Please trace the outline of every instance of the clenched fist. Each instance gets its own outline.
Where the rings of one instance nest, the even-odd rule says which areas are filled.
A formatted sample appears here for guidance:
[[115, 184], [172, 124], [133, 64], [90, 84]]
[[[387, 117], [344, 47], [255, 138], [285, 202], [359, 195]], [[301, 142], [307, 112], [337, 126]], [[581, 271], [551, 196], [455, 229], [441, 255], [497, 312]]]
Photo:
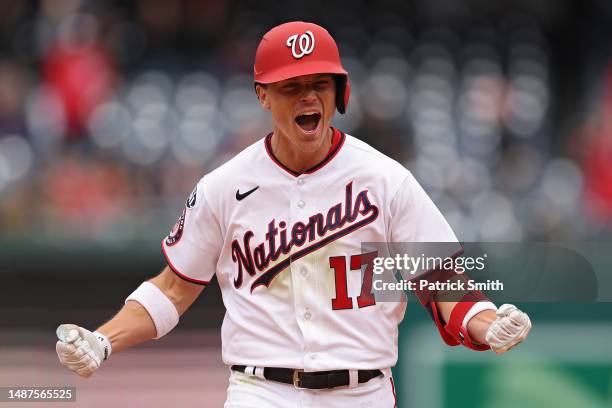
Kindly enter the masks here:
[[485, 336], [487, 342], [495, 353], [500, 354], [504, 353], [524, 340], [527, 336], [531, 328], [531, 322], [527, 314], [510, 304], [503, 304], [497, 311], [497, 316], [496, 320], [492, 322]]
[[62, 324], [57, 329], [57, 335], [59, 340], [56, 344], [56, 350], [61, 364], [67, 367], [82, 377], [87, 378], [91, 376], [110, 355], [112, 350], [109, 340], [102, 334], [97, 332], [93, 332], [73, 324]]

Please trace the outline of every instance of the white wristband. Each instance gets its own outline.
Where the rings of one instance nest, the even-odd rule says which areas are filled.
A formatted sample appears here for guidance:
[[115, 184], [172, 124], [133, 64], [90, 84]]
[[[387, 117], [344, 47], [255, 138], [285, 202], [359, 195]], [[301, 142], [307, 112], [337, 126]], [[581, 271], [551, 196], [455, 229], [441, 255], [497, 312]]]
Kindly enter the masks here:
[[133, 300], [142, 305], [147, 311], [153, 321], [156, 328], [156, 339], [159, 339], [172, 330], [178, 323], [179, 319], [179, 315], [173, 303], [157, 286], [149, 282], [143, 282], [125, 301]]

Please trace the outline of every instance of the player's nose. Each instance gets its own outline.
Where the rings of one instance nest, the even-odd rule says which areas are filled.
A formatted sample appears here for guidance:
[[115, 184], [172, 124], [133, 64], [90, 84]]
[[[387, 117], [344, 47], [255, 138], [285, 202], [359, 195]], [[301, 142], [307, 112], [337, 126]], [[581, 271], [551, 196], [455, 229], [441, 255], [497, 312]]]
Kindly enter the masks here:
[[301, 94], [301, 98], [300, 98], [302, 102], [311, 102], [316, 100], [317, 98], [317, 94], [315, 90], [312, 87], [306, 86]]

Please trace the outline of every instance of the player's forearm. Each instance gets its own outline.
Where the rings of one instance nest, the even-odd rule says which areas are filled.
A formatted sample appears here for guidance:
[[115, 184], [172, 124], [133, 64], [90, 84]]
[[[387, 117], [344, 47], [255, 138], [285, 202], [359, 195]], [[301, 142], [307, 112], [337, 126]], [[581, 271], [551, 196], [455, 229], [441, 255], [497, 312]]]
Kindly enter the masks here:
[[[466, 328], [469, 336], [472, 343], [481, 344], [487, 344], [486, 339], [486, 333], [492, 323], [496, 318], [496, 310], [488, 309], [479, 312], [467, 320], [467, 324]], [[437, 308], [446, 325], [450, 320], [453, 310], [458, 304], [458, 302], [436, 302]]]
[[[135, 301], [128, 301], [116, 316], [97, 330], [108, 337], [112, 345], [114, 353], [149, 340], [163, 336], [178, 322], [178, 317], [187, 310], [201, 292], [203, 287], [186, 282], [177, 277], [167, 266], [160, 274], [148, 281], [149, 288], [136, 297]], [[169, 320], [174, 322], [171, 327], [167, 326]]]
[[155, 338], [156, 334], [156, 328], [149, 314], [138, 302], [132, 301], [128, 301], [118, 313], [110, 320], [98, 328], [97, 331], [107, 336], [112, 345], [113, 353], [117, 353], [125, 349]]
[[489, 328], [493, 322], [496, 318], [496, 310], [485, 310], [475, 315], [475, 316], [470, 319], [467, 325], [467, 330], [471, 340], [476, 343], [481, 344], [487, 344], [486, 338], [486, 334]]

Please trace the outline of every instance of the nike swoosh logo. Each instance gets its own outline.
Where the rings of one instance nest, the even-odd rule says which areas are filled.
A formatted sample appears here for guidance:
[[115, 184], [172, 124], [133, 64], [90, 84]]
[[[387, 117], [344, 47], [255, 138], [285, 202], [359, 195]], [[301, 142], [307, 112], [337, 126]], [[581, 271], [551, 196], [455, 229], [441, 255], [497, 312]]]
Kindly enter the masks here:
[[257, 186], [252, 189], [244, 193], [240, 193], [238, 189], [236, 192], [236, 199], [239, 201], [243, 200], [245, 198], [255, 191], [260, 187], [258, 186]]

